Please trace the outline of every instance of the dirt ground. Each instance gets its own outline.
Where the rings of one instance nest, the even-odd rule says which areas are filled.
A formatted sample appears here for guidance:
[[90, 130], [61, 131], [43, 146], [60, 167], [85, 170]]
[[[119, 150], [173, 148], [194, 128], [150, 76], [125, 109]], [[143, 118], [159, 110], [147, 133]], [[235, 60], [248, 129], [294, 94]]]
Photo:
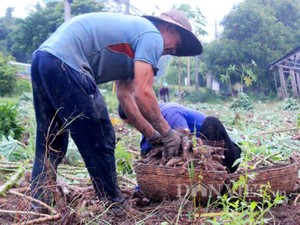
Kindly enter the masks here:
[[[137, 224], [154, 225], [180, 224], [181, 225], [204, 224], [211, 224], [205, 220], [214, 218], [202, 217], [206, 213], [211, 213], [222, 212], [223, 208], [208, 208], [204, 206], [195, 209], [193, 202], [187, 200], [184, 202], [178, 200], [172, 201], [166, 199], [160, 202], [148, 202], [140, 195], [138, 199], [134, 194], [135, 183], [125, 177], [119, 177], [120, 187], [126, 198], [130, 204], [129, 210], [124, 211], [122, 215], [113, 213], [109, 208], [105, 207], [106, 203], [97, 199], [89, 179], [78, 177], [78, 175], [64, 175], [64, 178], [68, 177], [73, 181], [68, 183], [68, 179], [60, 179], [55, 186], [48, 187], [53, 191], [56, 204], [48, 206], [49, 211], [46, 215], [31, 210], [32, 201], [29, 185], [31, 169], [27, 169], [24, 175], [18, 184], [13, 186], [7, 191], [5, 196], [0, 196], [0, 225], [23, 224], [41, 224], [45, 225], [49, 224], [58, 225], [85, 225], [89, 224], [106, 225], [133, 225]], [[269, 212], [265, 214], [265, 218], [270, 220], [264, 224], [287, 225], [300, 225], [300, 189], [297, 192], [290, 194], [288, 200], [274, 208]], [[193, 217], [194, 213], [201, 216]], [[0, 179], [0, 185], [5, 181]]]
[[[134, 198], [133, 193], [134, 188], [126, 184], [120, 186], [127, 199], [131, 204], [131, 209], [122, 215], [113, 214], [110, 210], [105, 209], [104, 204], [96, 199], [92, 186], [84, 184], [70, 185], [60, 181], [55, 188], [55, 195], [56, 203], [54, 207], [50, 207], [50, 211], [47, 215], [38, 213], [31, 210], [31, 201], [29, 188], [30, 172], [28, 170], [19, 185], [14, 187], [7, 192], [6, 196], [0, 198], [0, 224], [53, 224], [57, 225], [82, 224], [123, 224], [121, 225], [144, 224], [150, 225], [159, 224], [207, 224], [204, 218], [191, 219], [190, 213], [194, 211], [192, 202], [186, 201], [183, 205], [181, 201], [167, 201], [152, 203], [145, 205], [141, 198]], [[300, 201], [295, 199], [300, 193], [293, 193], [290, 197], [288, 201], [272, 209], [270, 213], [266, 214], [266, 218], [273, 218], [266, 224], [286, 225], [299, 225], [300, 217]], [[207, 208], [203, 207], [198, 214], [204, 213]], [[214, 208], [214, 212], [223, 210]]]

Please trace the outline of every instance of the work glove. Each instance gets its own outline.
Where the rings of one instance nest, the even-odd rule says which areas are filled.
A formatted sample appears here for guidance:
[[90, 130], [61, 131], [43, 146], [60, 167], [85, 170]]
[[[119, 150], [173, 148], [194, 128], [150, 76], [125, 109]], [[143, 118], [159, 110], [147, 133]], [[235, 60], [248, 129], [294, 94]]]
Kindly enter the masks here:
[[162, 137], [162, 141], [164, 145], [164, 159], [169, 159], [174, 156], [178, 155], [181, 144], [181, 138], [178, 132], [172, 129], [170, 129], [167, 133], [167, 134]]
[[153, 134], [150, 138], [146, 138], [146, 141], [151, 144], [151, 145], [156, 146], [160, 144], [162, 144], [162, 138], [159, 132], [155, 130]]

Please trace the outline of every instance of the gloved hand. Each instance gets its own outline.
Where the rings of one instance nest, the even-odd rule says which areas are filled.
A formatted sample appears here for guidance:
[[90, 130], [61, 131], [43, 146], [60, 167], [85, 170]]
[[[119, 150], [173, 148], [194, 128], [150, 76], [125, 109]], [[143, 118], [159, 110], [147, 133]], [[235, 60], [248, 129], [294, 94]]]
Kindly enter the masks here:
[[162, 144], [162, 138], [159, 132], [155, 130], [153, 134], [150, 138], [146, 138], [146, 141], [150, 143], [151, 145], [156, 146], [160, 144]]
[[181, 144], [181, 138], [178, 132], [172, 129], [170, 129], [165, 136], [162, 137], [162, 141], [164, 145], [165, 148], [164, 153], [164, 158], [167, 159], [172, 158], [170, 157], [178, 155]]

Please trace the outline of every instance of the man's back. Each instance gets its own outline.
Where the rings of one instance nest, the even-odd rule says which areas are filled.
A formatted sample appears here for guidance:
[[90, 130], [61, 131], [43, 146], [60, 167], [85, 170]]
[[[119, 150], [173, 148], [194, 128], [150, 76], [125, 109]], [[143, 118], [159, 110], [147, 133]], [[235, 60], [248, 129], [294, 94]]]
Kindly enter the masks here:
[[[189, 129], [191, 133], [195, 133], [199, 138], [200, 136], [201, 128], [202, 124], [206, 117], [205, 115], [198, 111], [181, 105], [173, 102], [169, 102], [167, 103], [161, 103], [159, 104], [161, 112], [164, 118], [168, 123], [172, 129], [178, 130], [183, 129]], [[140, 144], [142, 153], [149, 150], [152, 146], [147, 142], [145, 138], [143, 137], [141, 142]]]
[[81, 73], [94, 76], [97, 83], [102, 83], [111, 80], [118, 79], [113, 75], [120, 76], [121, 72], [118, 68], [122, 68], [123, 74], [127, 74], [122, 79], [133, 79], [133, 60], [140, 60], [152, 64], [153, 68], [157, 68], [158, 61], [163, 51], [163, 43], [162, 36], [153, 23], [143, 17], [101, 12], [99, 13], [89, 13], [74, 17], [63, 24], [42, 44], [38, 50], [45, 50], [57, 57], [74, 69]]
[[203, 121], [206, 117], [204, 114], [199, 111], [192, 109], [176, 103], [172, 102], [167, 102], [169, 103], [160, 103], [160, 106], [161, 112], [163, 116], [170, 126], [171, 128], [176, 129], [181, 129], [188, 128], [192, 133], [196, 132], [198, 137], [200, 134], [201, 126], [203, 122]]

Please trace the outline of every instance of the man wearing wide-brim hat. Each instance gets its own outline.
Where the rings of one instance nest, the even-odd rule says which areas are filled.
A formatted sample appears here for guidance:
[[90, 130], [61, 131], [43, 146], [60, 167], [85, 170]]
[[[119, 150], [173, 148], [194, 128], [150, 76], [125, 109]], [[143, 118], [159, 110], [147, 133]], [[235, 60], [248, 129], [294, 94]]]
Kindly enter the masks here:
[[176, 31], [179, 32], [181, 39], [180, 45], [176, 47], [176, 52], [174, 48], [174, 53], [171, 53], [171, 55], [180, 56], [191, 56], [198, 55], [202, 53], [202, 46], [200, 42], [196, 36], [192, 33], [192, 28], [190, 23], [184, 14], [175, 9], [172, 9], [167, 12], [163, 13], [158, 17], [152, 16], [143, 16], [153, 22], [154, 24], [158, 24], [162, 22], [166, 22], [167, 24], [175, 26]]
[[[192, 32], [190, 23], [184, 15], [175, 9], [161, 14], [159, 17], [147, 16], [143, 17], [110, 13], [89, 13], [72, 18], [61, 25], [33, 54], [31, 72], [36, 119], [37, 123], [36, 142], [36, 155], [33, 168], [31, 189], [34, 197], [48, 203], [52, 202], [50, 189], [45, 186], [55, 182], [57, 166], [65, 155], [67, 150], [69, 134], [74, 141], [83, 159], [91, 177], [98, 198], [124, 206], [126, 201], [119, 189], [117, 182], [114, 153], [115, 145], [115, 135], [113, 127], [110, 121], [106, 105], [97, 85], [111, 81], [116, 81], [118, 99], [131, 123], [153, 144], [160, 142], [164, 143], [166, 158], [177, 154], [181, 141], [180, 136], [168, 124], [161, 115], [156, 97], [152, 88], [154, 79], [158, 69], [158, 59], [165, 54], [180, 56], [190, 56], [202, 54], [202, 45]], [[35, 205], [36, 209], [41, 206]]]

